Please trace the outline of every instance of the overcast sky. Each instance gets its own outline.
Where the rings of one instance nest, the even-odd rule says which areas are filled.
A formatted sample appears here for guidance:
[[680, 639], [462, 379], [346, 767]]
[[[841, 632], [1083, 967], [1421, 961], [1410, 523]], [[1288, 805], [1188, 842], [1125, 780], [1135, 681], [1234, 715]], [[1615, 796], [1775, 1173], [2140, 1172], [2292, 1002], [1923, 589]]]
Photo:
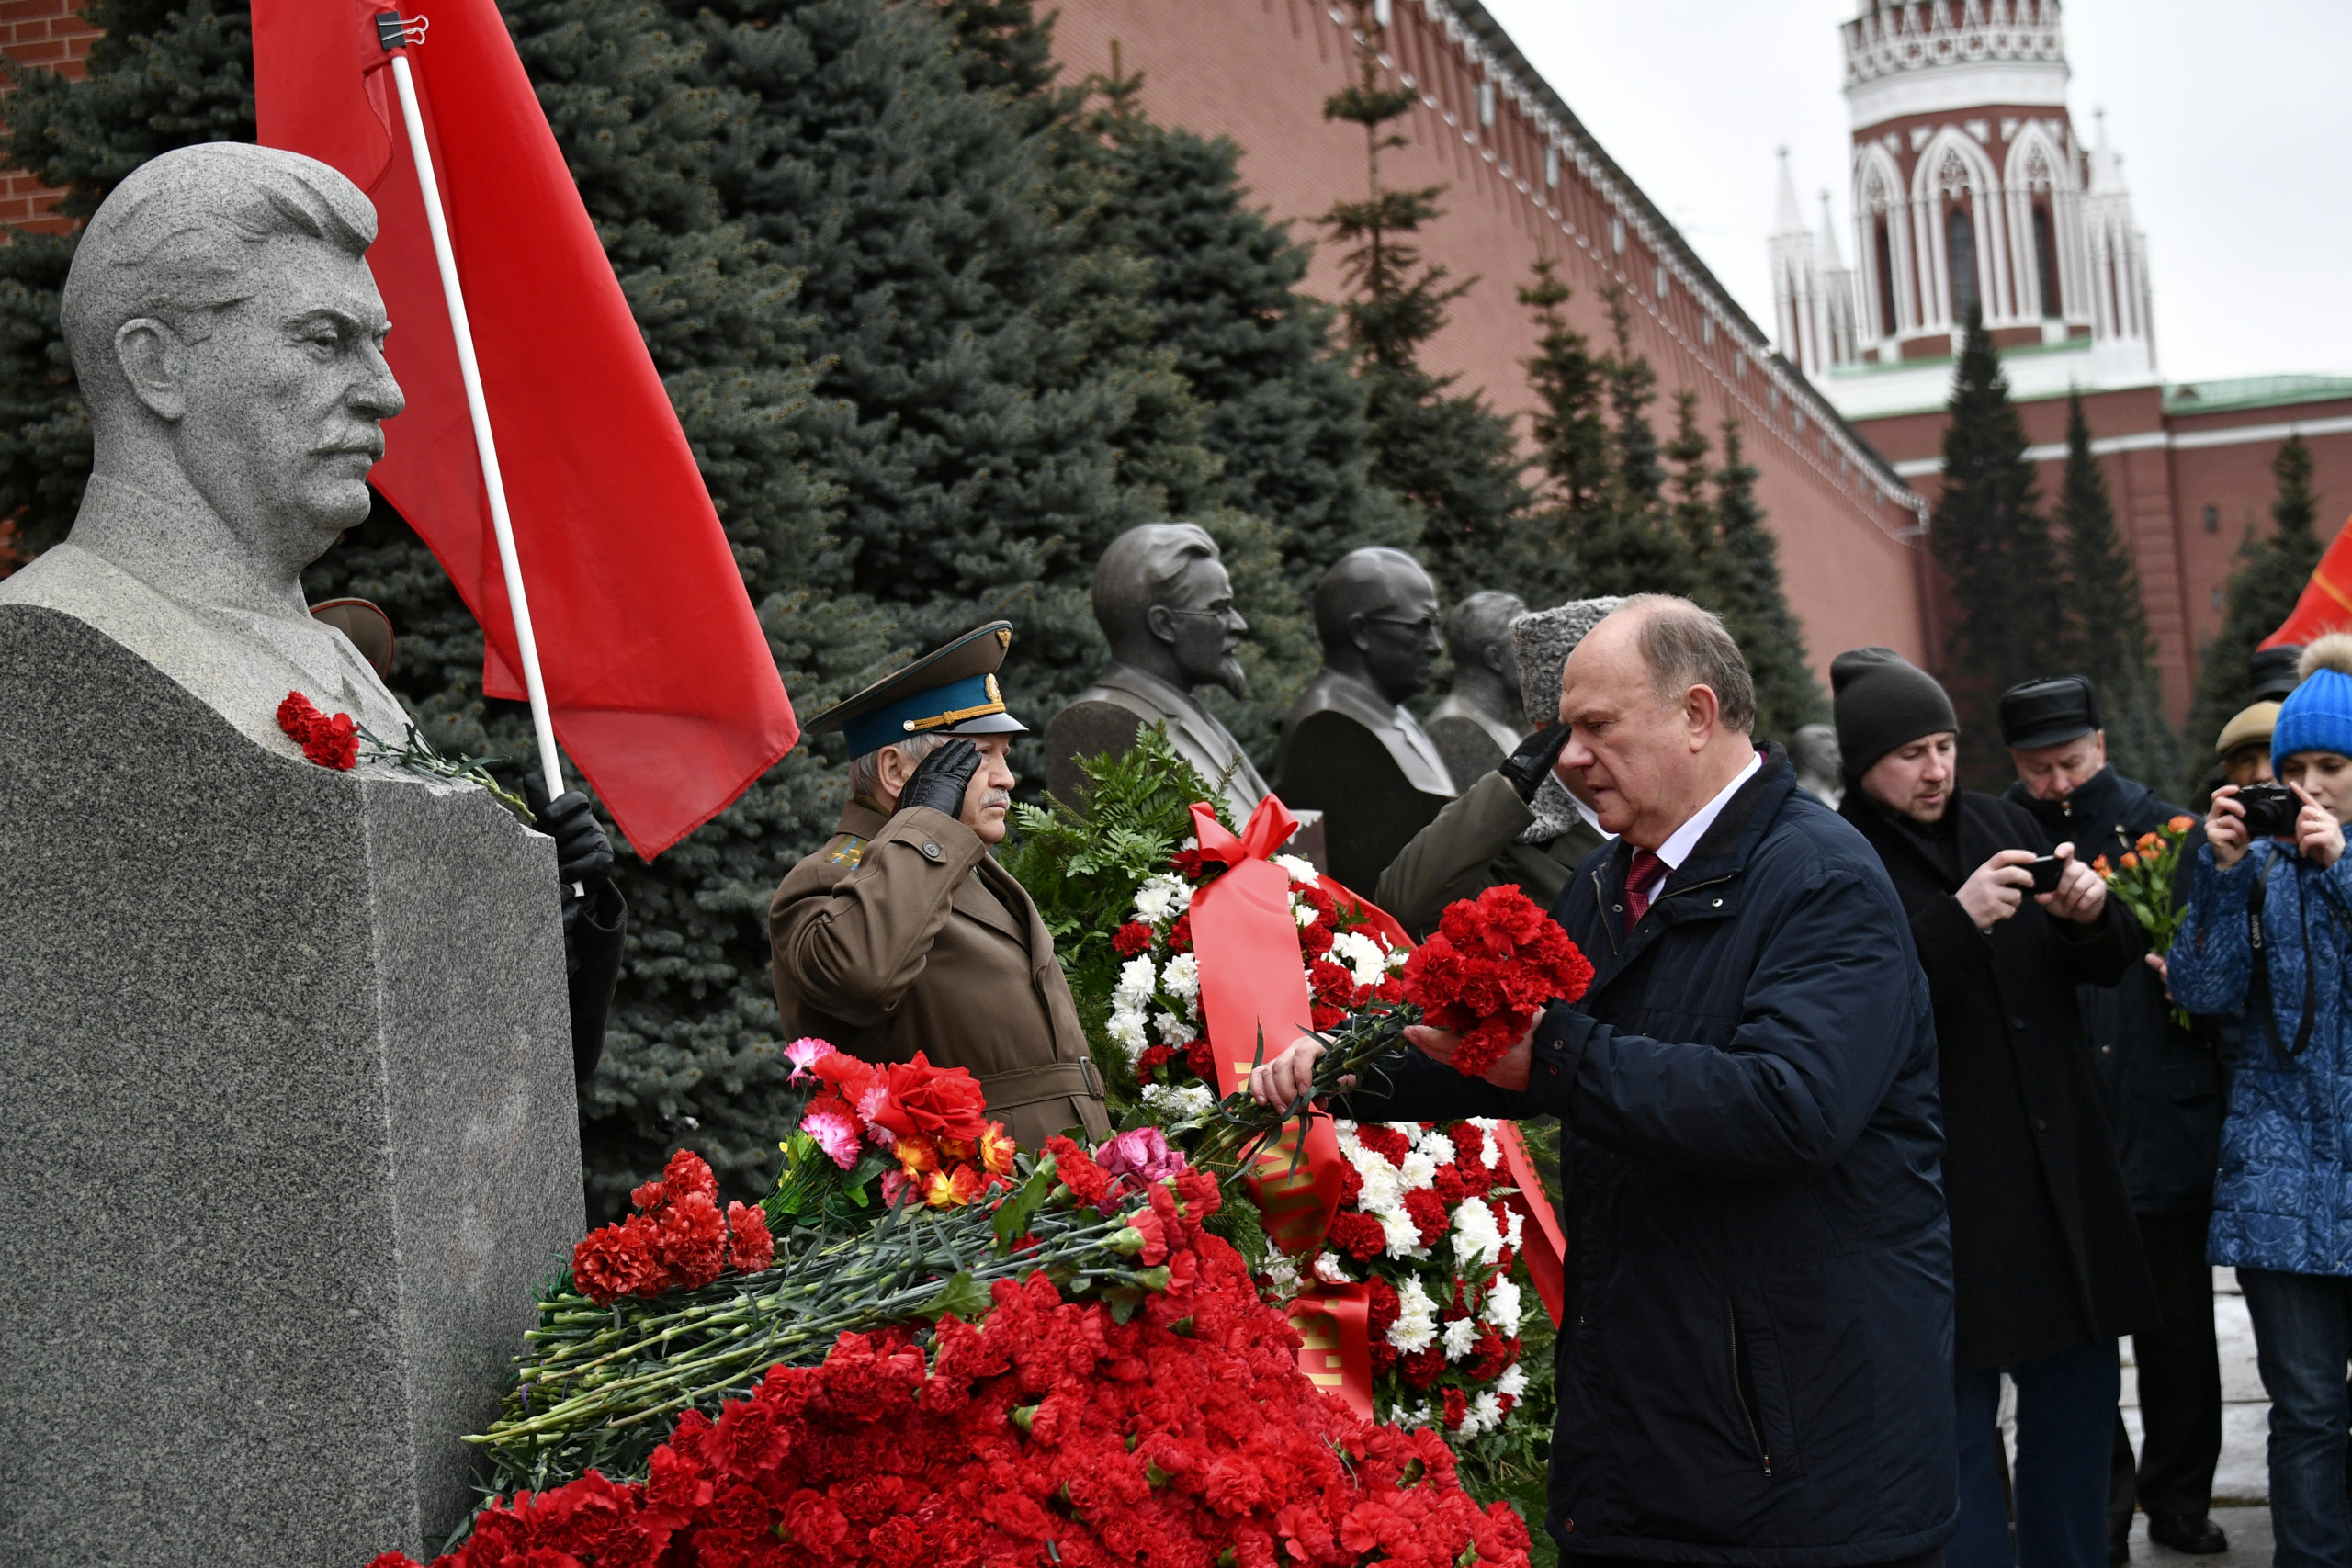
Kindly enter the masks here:
[[[2352, 250], [2352, 4], [2335, 0], [2064, 0], [2072, 111], [2086, 140], [2101, 106], [2150, 251], [2160, 368], [2174, 381], [2301, 371], [2352, 375], [2352, 310], [2346, 304]], [[1817, 220], [1819, 190], [1829, 186], [1847, 263], [1853, 263], [1845, 175], [1849, 141], [1838, 23], [1857, 13], [1855, 0], [1484, 0], [1525, 53], [1623, 168], [1669, 216], [1753, 318], [1769, 331], [1772, 314], [1764, 246], [1774, 215], [1777, 146], [1788, 145], [1807, 220]]]

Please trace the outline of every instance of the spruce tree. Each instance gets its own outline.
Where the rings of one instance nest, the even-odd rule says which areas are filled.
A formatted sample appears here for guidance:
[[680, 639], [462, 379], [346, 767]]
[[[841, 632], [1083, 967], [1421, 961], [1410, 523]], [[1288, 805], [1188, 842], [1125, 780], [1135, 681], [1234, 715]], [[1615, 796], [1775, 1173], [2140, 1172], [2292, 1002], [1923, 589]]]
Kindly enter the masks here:
[[1721, 426], [1722, 465], [1713, 474], [1714, 537], [1702, 564], [1699, 600], [1721, 615], [1749, 667], [1758, 702], [1757, 737], [1788, 740], [1802, 725], [1827, 719], [1827, 704], [1809, 663], [1802, 626], [1786, 603], [1776, 537], [1764, 526], [1764, 513], [1755, 498], [1756, 468], [1745, 459], [1738, 420], [1727, 417]]
[[2091, 450], [2091, 435], [2078, 393], [2069, 399], [2068, 451], [2057, 517], [2064, 547], [2072, 631], [2071, 670], [2090, 677], [2099, 691], [2110, 761], [2126, 776], [2168, 789], [2183, 765], [2180, 740], [2163, 716], [2161, 693], [2136, 570], [2120, 535], [2103, 473]]
[[1684, 388], [1675, 393], [1676, 431], [1660, 451], [1665, 460], [1673, 465], [1668, 512], [1674, 530], [1690, 553], [1702, 581], [1714, 541], [1716, 517], [1708, 495], [1710, 444], [1697, 419], [1698, 393]]
[[1573, 516], [1588, 513], [1600, 506], [1609, 483], [1611, 434], [1602, 406], [1602, 363], [1592, 355], [1588, 338], [1569, 326], [1561, 310], [1573, 294], [1557, 277], [1555, 259], [1545, 255], [1534, 264], [1535, 283], [1519, 288], [1518, 299], [1534, 311], [1538, 353], [1524, 363], [1540, 405], [1531, 419], [1539, 462], [1549, 480], [1543, 497], [1551, 505]]
[[2290, 617], [2324, 549], [2314, 530], [2319, 499], [2312, 489], [2313, 465], [2309, 447], [2298, 434], [2282, 443], [2270, 466], [2278, 491], [2270, 510], [2276, 528], [2267, 536], [2257, 535], [2250, 518], [2226, 592], [2223, 626], [2201, 651], [2199, 679], [2188, 737], [2191, 763], [2188, 787], [2194, 791], [2215, 758], [2214, 743], [2223, 725], [2249, 702], [2249, 660], [2255, 649]]
[[1667, 473], [1662, 449], [1647, 412], [1657, 395], [1657, 373], [1631, 342], [1631, 318], [1622, 291], [1612, 287], [1604, 296], [1610, 313], [1613, 347], [1597, 365], [1609, 420], [1606, 468], [1598, 500], [1587, 510], [1571, 515], [1577, 590], [1580, 596], [1654, 592], [1693, 597], [1701, 588], [1696, 557], [1690, 541], [1677, 528], [1666, 498]]
[[1433, 375], [1419, 365], [1420, 349], [1446, 323], [1445, 306], [1466, 294], [1477, 279], [1451, 283], [1445, 267], [1424, 263], [1410, 236], [1442, 213], [1435, 200], [1444, 188], [1391, 189], [1382, 182], [1381, 153], [1408, 143], [1388, 127], [1416, 102], [1412, 92], [1383, 85], [1380, 52], [1385, 35], [1371, 0], [1354, 0], [1358, 80], [1326, 99], [1325, 117], [1362, 126], [1366, 142], [1368, 193], [1363, 200], [1336, 202], [1321, 221], [1345, 251], [1341, 266], [1350, 289], [1343, 310], [1347, 340], [1366, 389], [1374, 478], [1420, 508], [1424, 558], [1447, 597], [1458, 598], [1488, 586], [1528, 498], [1510, 418], [1494, 412], [1480, 393], [1453, 394], [1456, 377]]
[[2057, 550], [2040, 506], [2025, 434], [1981, 317], [1972, 318], [1956, 370], [1943, 444], [1943, 488], [1933, 514], [1929, 540], [1958, 611], [1949, 645], [1952, 677], [1947, 681], [1967, 733], [1984, 739], [1963, 754], [1973, 778], [1987, 783], [2007, 775], [1995, 719], [1998, 692], [2018, 682], [2064, 672], [2069, 642]]

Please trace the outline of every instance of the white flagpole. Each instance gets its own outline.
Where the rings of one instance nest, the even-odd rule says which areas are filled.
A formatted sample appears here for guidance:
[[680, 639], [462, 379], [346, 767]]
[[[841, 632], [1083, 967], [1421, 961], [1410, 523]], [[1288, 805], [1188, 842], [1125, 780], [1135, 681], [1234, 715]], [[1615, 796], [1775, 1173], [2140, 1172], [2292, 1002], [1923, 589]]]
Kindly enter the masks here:
[[523, 675], [535, 728], [543, 776], [550, 800], [564, 792], [564, 784], [497, 453], [481, 383], [467, 310], [404, 44], [406, 26], [422, 29], [422, 19], [403, 19], [387, 15], [379, 17], [379, 37], [390, 55], [449, 317], [518, 645]]

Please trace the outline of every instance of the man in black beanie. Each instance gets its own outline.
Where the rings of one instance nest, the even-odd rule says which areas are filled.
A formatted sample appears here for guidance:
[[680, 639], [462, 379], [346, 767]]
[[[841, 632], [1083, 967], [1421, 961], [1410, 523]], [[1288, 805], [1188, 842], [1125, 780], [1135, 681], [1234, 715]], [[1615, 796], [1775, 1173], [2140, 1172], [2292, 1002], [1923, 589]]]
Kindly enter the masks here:
[[[1955, 1383], [1961, 1500], [1959, 1529], [1946, 1551], [1949, 1568], [2098, 1568], [2105, 1555], [2110, 1437], [2120, 1381], [2115, 1339], [2155, 1318], [2154, 1297], [2084, 1037], [2075, 986], [2110, 983], [2138, 963], [2145, 943], [2137, 923], [2067, 843], [2056, 847], [2021, 806], [1957, 788], [1957, 716], [1941, 686], [1890, 649], [1872, 647], [1841, 653], [1831, 664], [1835, 717], [1848, 785], [1839, 811], [1877, 850], [1907, 914], [1935, 1011], [1955, 1281]], [[2018, 1385], [2018, 1459], [2006, 1497], [1997, 1412], [2001, 1372]], [[2036, 862], [2056, 886], [2036, 892]]]

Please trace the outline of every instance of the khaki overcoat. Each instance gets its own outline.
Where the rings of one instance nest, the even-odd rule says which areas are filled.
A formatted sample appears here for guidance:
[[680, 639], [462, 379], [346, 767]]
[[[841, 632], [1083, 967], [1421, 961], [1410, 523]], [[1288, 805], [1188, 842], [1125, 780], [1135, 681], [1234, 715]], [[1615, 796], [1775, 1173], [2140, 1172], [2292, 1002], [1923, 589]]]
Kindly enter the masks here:
[[1378, 879], [1374, 899], [1419, 940], [1427, 940], [1449, 905], [1505, 883], [1519, 885], [1531, 900], [1549, 910], [1577, 865], [1606, 840], [1578, 816], [1555, 838], [1542, 845], [1519, 844], [1518, 836], [1537, 820], [1533, 812], [1498, 772], [1481, 775], [1411, 840]]
[[813, 1034], [868, 1062], [907, 1062], [920, 1050], [935, 1066], [965, 1067], [979, 1080], [989, 1109], [1022, 1146], [1032, 1151], [1055, 1134], [1080, 1125], [1098, 1140], [1110, 1131], [1102, 1088], [1049, 934], [1026, 890], [990, 858], [979, 836], [954, 818], [923, 807], [889, 816], [854, 800], [844, 811], [835, 838], [788, 873], [772, 900], [770, 920], [775, 989], [786, 1039]]

